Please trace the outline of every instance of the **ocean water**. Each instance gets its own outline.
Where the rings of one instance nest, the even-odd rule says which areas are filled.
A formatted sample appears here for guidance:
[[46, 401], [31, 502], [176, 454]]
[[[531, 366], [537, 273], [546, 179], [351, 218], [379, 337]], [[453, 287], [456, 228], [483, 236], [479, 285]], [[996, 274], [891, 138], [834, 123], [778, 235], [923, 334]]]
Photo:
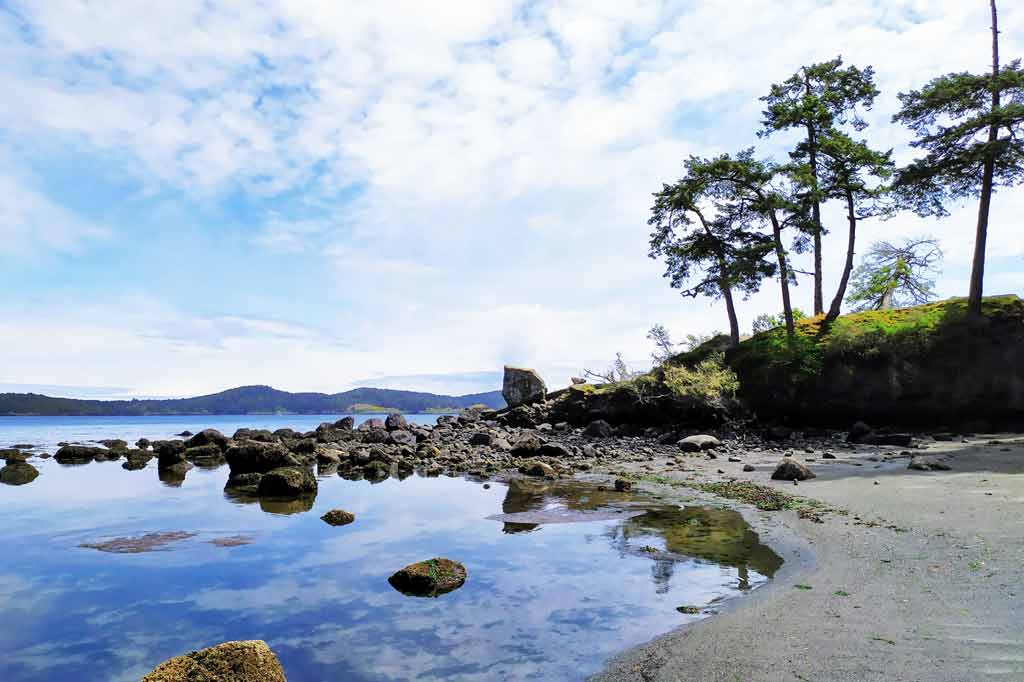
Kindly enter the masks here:
[[[0, 485], [4, 546], [0, 556], [0, 623], [4, 623], [4, 653], [0, 658], [0, 680], [7, 682], [117, 682], [135, 680], [169, 657], [228, 640], [264, 639], [278, 655], [291, 682], [398, 680], [582, 680], [615, 654], [709, 613], [721, 600], [736, 598], [766, 583], [783, 562], [733, 510], [670, 506], [642, 496], [614, 492], [587, 481], [476, 481], [460, 478], [390, 478], [382, 482], [352, 481], [324, 472], [316, 497], [289, 502], [225, 496], [226, 467], [190, 470], [184, 479], [161, 480], [155, 460], [143, 470], [126, 471], [118, 461], [64, 467], [51, 459], [32, 458], [41, 475], [27, 485]], [[228, 433], [240, 426], [310, 428], [326, 418], [173, 418], [69, 419], [3, 420], [0, 441], [47, 445], [60, 440], [153, 437], [214, 426]], [[469, 570], [465, 586], [437, 598], [413, 598], [394, 591], [386, 578], [405, 564], [438, 556], [459, 560]], [[354, 512], [355, 523], [331, 528], [318, 518], [332, 507]], [[136, 553], [108, 552], [147, 535], [165, 542]], [[680, 606], [698, 607], [700, 614], [680, 613]]]
[[[54, 452], [59, 442], [93, 443], [102, 439], [119, 438], [125, 440], [131, 448], [139, 438], [145, 437], [151, 440], [172, 438], [185, 430], [195, 433], [206, 428], [215, 428], [230, 437], [238, 428], [250, 428], [274, 430], [288, 427], [300, 432], [313, 430], [322, 422], [334, 422], [345, 416], [353, 416], [357, 425], [370, 418], [384, 418], [385, 415], [369, 414], [349, 415], [333, 414], [329, 415], [212, 415], [192, 416], [182, 415], [131, 417], [0, 416], [0, 448], [10, 447], [15, 444], [31, 444], [38, 450]], [[436, 422], [438, 414], [411, 414], [405, 416], [410, 423], [431, 424]]]

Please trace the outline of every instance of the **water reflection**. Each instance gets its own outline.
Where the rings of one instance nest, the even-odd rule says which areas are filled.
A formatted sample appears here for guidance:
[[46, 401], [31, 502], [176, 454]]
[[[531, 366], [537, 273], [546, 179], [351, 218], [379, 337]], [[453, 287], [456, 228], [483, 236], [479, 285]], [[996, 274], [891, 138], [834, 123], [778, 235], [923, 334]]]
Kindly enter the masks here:
[[[158, 662], [183, 652], [231, 639], [265, 639], [278, 654], [291, 680], [568, 680], [584, 678], [610, 656], [696, 617], [675, 612], [680, 604], [704, 605], [764, 582], [782, 563], [734, 516], [720, 510], [679, 510], [594, 486], [524, 481], [484, 486], [463, 479], [409, 477], [372, 483], [331, 476], [321, 479], [318, 496], [279, 501], [223, 491], [227, 470], [192, 469], [184, 486], [166, 487], [153, 461], [145, 473], [125, 471], [117, 461], [69, 469], [44, 461], [37, 482], [0, 491], [0, 514], [5, 520], [5, 551], [0, 557], [0, 619], [19, 624], [8, 632], [0, 673], [3, 682], [46, 682], [70, 679], [87, 682], [136, 680]], [[386, 580], [398, 568], [437, 555], [462, 561], [470, 574], [465, 586], [437, 600], [411, 600], [394, 591]], [[200, 533], [155, 553], [108, 553], [78, 547], [110, 539]], [[487, 518], [499, 513], [577, 514], [572, 523], [533, 522], [529, 533], [502, 533], [502, 524]], [[319, 520], [324, 511], [341, 507], [358, 518], [341, 532]]]
[[[747, 590], [751, 588], [750, 571], [771, 578], [783, 564], [783, 560], [769, 547], [762, 543], [740, 514], [734, 510], [706, 507], [684, 507], [637, 502], [631, 494], [618, 492], [601, 485], [567, 481], [543, 482], [524, 479], [510, 481], [502, 505], [505, 515], [547, 519], [553, 522], [583, 520], [594, 517], [596, 512], [603, 519], [610, 513], [622, 514], [623, 522], [609, 527], [606, 534], [619, 553], [643, 556], [653, 560], [652, 577], [659, 593], [665, 593], [676, 566], [681, 560], [693, 557], [738, 569], [738, 589]], [[504, 520], [503, 529], [506, 533], [534, 531], [543, 524]], [[638, 504], [642, 506], [643, 513], [636, 513]]]

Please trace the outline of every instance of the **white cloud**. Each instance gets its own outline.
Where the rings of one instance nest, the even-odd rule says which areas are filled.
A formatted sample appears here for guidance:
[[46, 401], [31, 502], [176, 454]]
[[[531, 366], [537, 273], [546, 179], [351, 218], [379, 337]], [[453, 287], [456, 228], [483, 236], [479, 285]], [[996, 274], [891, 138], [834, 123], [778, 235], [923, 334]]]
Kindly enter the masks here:
[[[882, 94], [866, 135], [908, 159], [906, 132], [888, 124], [898, 93], [944, 71], [985, 68], [988, 20], [984, 4], [947, 0], [863, 0], [840, 3], [758, 0], [684, 2], [567, 0], [468, 2], [201, 1], [136, 5], [56, 0], [15, 3], [0, 18], [0, 87], [8, 96], [0, 120], [12, 159], [65, 147], [103, 159], [114, 155], [140, 184], [215, 205], [236, 189], [255, 197], [297, 196], [298, 211], [279, 207], [253, 224], [251, 240], [271, 252], [319, 261], [336, 277], [330, 285], [359, 297], [360, 315], [337, 322], [354, 345], [341, 353], [330, 330], [318, 335], [262, 333], [216, 316], [196, 321], [176, 312], [180, 333], [143, 341], [135, 326], [82, 322], [79, 333], [98, 342], [87, 364], [39, 362], [36, 330], [21, 351], [25, 375], [18, 380], [135, 385], [150, 393], [185, 392], [259, 380], [287, 387], [333, 390], [353, 377], [490, 370], [505, 361], [539, 365], [555, 378], [604, 363], [619, 349], [639, 364], [647, 359], [645, 328], [659, 320], [682, 333], [724, 327], [723, 314], [712, 302], [682, 300], [662, 281], [660, 265], [646, 259], [649, 193], [678, 176], [684, 156], [732, 151], [754, 143], [762, 93], [804, 63], [841, 54], [851, 63], [876, 65]], [[14, 245], [70, 249], [103, 232], [21, 185], [0, 185], [2, 194], [28, 197], [2, 222]], [[939, 291], [958, 293], [974, 227], [971, 205], [941, 223], [908, 217], [864, 226], [863, 240], [933, 231], [943, 239], [948, 268]], [[993, 254], [1022, 253], [1020, 231], [1003, 228], [1022, 210], [1019, 190], [997, 197], [990, 248]], [[1010, 8], [1003, 15], [1003, 54], [1024, 53], [1024, 13]], [[842, 257], [842, 215], [829, 211], [827, 287], [836, 279]], [[779, 308], [771, 283], [741, 309], [745, 325], [757, 313]], [[111, 348], [139, 361], [136, 376], [106, 357]], [[792, 139], [777, 135], [760, 147], [781, 156]], [[811, 289], [802, 285], [795, 294], [806, 309]], [[359, 194], [336, 198], [355, 185]]]

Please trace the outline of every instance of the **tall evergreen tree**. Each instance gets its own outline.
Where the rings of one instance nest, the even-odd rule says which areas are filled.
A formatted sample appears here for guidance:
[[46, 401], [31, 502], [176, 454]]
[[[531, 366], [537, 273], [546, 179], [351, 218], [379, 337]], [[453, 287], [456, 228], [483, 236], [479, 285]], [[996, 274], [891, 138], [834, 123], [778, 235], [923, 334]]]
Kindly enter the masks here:
[[814, 292], [813, 311], [816, 316], [824, 312], [822, 261], [822, 241], [821, 203], [826, 197], [821, 190], [821, 171], [819, 159], [823, 137], [839, 125], [849, 123], [858, 131], [866, 125], [858, 114], [857, 107], [871, 108], [878, 91], [873, 82], [874, 70], [870, 67], [860, 69], [854, 66], [844, 67], [841, 56], [832, 60], [803, 67], [796, 73], [780, 84], [773, 84], [769, 94], [761, 99], [767, 106], [763, 113], [763, 127], [759, 134], [762, 138], [778, 131], [796, 128], [806, 133], [795, 153], [805, 158], [809, 168], [804, 189], [811, 209], [810, 228], [813, 241], [814, 263]]
[[918, 136], [910, 145], [927, 153], [898, 172], [895, 187], [904, 202], [920, 215], [948, 216], [944, 204], [951, 200], [977, 196], [979, 203], [968, 305], [969, 314], [981, 316], [986, 246], [991, 200], [994, 189], [1024, 182], [1024, 72], [1018, 59], [1000, 68], [998, 18], [995, 0], [990, 0], [992, 43], [992, 70], [989, 74], [953, 73], [935, 78], [919, 90], [899, 94], [903, 109], [892, 118], [909, 126]]
[[648, 223], [652, 228], [649, 256], [653, 258], [664, 258], [666, 265], [665, 275], [684, 296], [701, 296], [723, 297], [730, 325], [730, 336], [733, 346], [739, 342], [739, 325], [735, 307], [734, 292], [738, 291], [746, 295], [757, 291], [763, 279], [774, 274], [774, 266], [765, 259], [773, 247], [772, 242], [763, 235], [749, 228], [743, 215], [736, 212], [721, 189], [723, 164], [729, 162], [728, 156], [712, 159], [692, 157], [685, 162], [686, 176], [672, 185], [665, 185], [656, 195]]
[[848, 223], [848, 235], [846, 257], [841, 278], [825, 319], [829, 323], [839, 316], [853, 267], [856, 245], [858, 221], [891, 212], [891, 204], [886, 202], [887, 182], [892, 176], [894, 169], [891, 150], [884, 152], [873, 151], [865, 141], [857, 141], [840, 131], [833, 129], [824, 133], [819, 139], [819, 168], [821, 180], [820, 191], [823, 198], [840, 200], [845, 203]]

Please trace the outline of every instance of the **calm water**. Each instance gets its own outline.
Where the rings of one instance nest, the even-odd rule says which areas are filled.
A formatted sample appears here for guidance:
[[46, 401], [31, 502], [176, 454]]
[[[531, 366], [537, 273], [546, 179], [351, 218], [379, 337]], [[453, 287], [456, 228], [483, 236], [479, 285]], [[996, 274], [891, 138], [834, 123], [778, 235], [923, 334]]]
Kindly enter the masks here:
[[[613, 655], [700, 616], [676, 612], [681, 605], [704, 607], [762, 584], [781, 566], [781, 559], [758, 541], [737, 513], [721, 509], [672, 507], [579, 483], [516, 482], [483, 484], [462, 479], [412, 477], [375, 484], [324, 476], [316, 499], [290, 505], [226, 499], [222, 491], [228, 469], [193, 469], [178, 486], [161, 483], [154, 465], [130, 473], [116, 461], [66, 467], [49, 460], [32, 460], [42, 474], [27, 486], [0, 486], [5, 549], [0, 554], [0, 622], [5, 623], [0, 679], [6, 682], [73, 680], [77, 682], [135, 680], [166, 658], [226, 640], [265, 639], [280, 658], [291, 682], [366, 680], [580, 680]], [[386, 577], [406, 563], [442, 555], [464, 562], [470, 576], [462, 588], [436, 599], [407, 598], [390, 587]], [[2, 441], [51, 442], [57, 432], [129, 439], [198, 429], [217, 421], [83, 424], [64, 421], [12, 439], [6, 423]], [[192, 534], [149, 553], [114, 554], [79, 545], [156, 532]], [[356, 513], [356, 523], [338, 528], [327, 526], [318, 517], [336, 506]], [[303, 427], [291, 416], [277, 426]], [[274, 425], [249, 417], [241, 425]]]
[[[204, 416], [96, 417], [22, 417], [0, 416], [0, 449], [17, 444], [33, 444], [40, 450], [54, 452], [59, 442], [79, 442], [86, 443], [111, 438], [122, 438], [133, 448], [135, 441], [143, 436], [151, 440], [171, 438], [186, 430], [195, 433], [206, 428], [215, 428], [230, 437], [238, 428], [253, 428], [275, 430], [288, 427], [300, 432], [313, 430], [322, 422], [334, 422], [345, 416], [353, 416], [357, 425], [370, 418], [384, 418], [385, 415], [370, 414], [350, 415], [333, 414], [329, 415], [226, 415]], [[436, 424], [437, 414], [404, 415], [410, 423]]]

